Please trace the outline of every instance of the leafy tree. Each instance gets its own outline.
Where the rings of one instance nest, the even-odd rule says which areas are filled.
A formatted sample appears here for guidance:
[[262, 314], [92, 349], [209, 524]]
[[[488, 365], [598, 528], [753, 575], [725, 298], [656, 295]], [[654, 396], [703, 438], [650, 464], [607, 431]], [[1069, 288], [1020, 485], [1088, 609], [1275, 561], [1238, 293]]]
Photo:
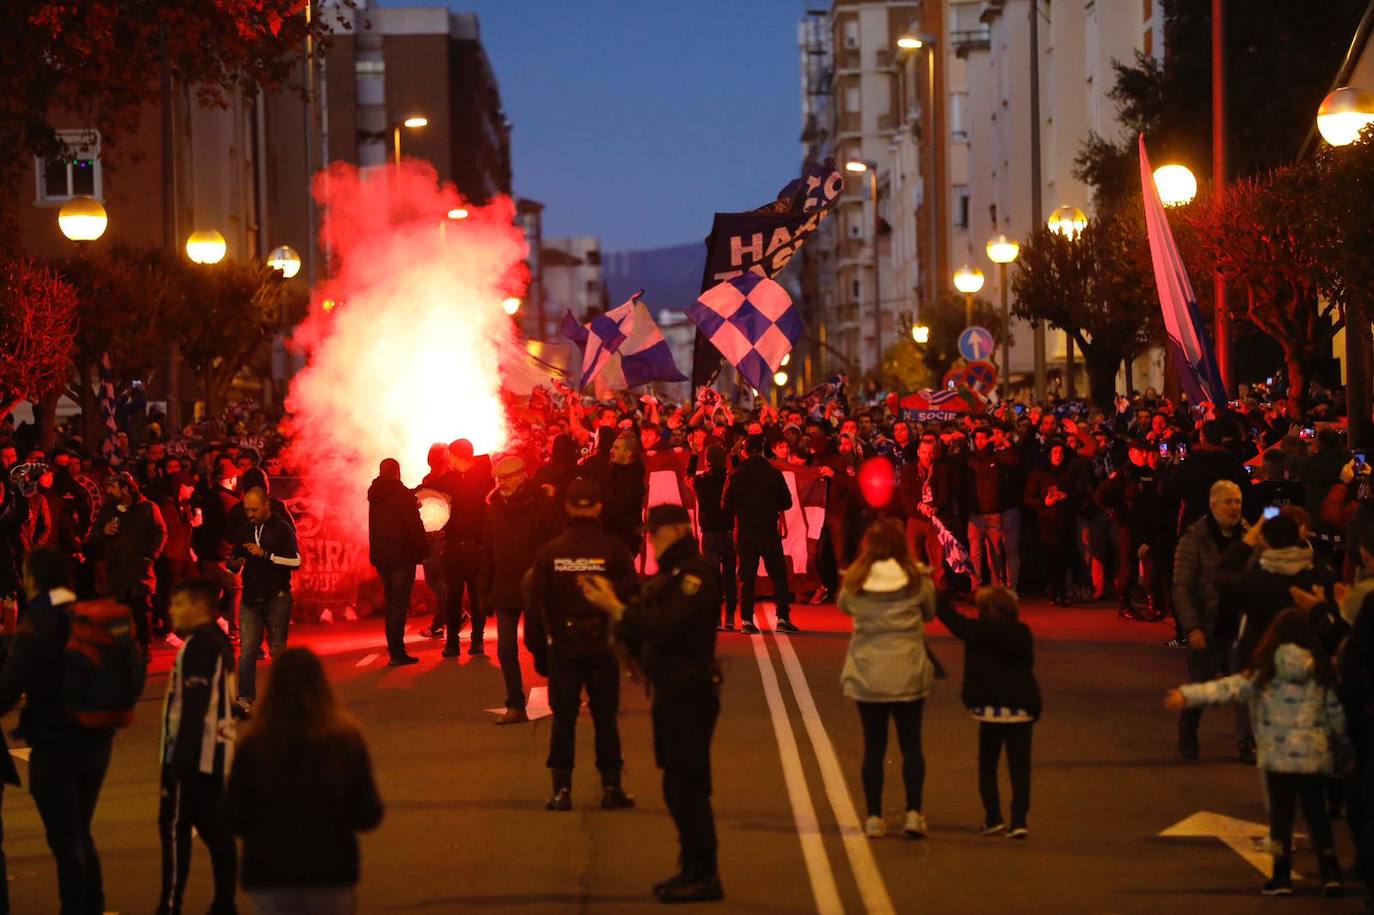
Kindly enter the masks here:
[[932, 375], [925, 361], [921, 346], [915, 343], [909, 334], [905, 334], [885, 349], [882, 362], [882, 376], [888, 387], [903, 392], [910, 392], [930, 387], [932, 383]]
[[1012, 281], [1015, 315], [1026, 320], [1040, 320], [1067, 333], [1083, 354], [1093, 402], [1107, 409], [1115, 396], [1117, 371], [1158, 341], [1161, 331], [1161, 318], [1150, 268], [1143, 218], [1125, 212], [1090, 221], [1078, 237], [1070, 240], [1043, 227], [1035, 231], [1021, 249]]
[[[85, 123], [100, 132], [103, 147], [112, 148], [134, 131], [150, 99], [157, 99], [164, 60], [178, 84], [193, 86], [203, 106], [223, 105], [235, 86], [273, 88], [285, 84], [299, 66], [307, 30], [319, 41], [325, 41], [332, 27], [350, 27], [344, 8], [331, 15], [316, 14], [308, 29], [302, 0], [83, 0], [7, 0], [5, 26], [0, 39], [0, 147], [10, 152], [0, 162], [0, 187], [11, 187], [32, 156], [58, 156], [66, 152], [54, 129], [52, 117], [65, 111], [80, 112]], [[0, 193], [0, 232], [11, 223], [17, 198]], [[308, 0], [319, 10], [322, 0]]]
[[193, 369], [204, 391], [208, 416], [218, 416], [226, 403], [229, 392], [237, 375], [281, 328], [286, 287], [280, 273], [260, 263], [226, 262], [212, 266], [183, 265], [177, 279], [184, 293], [183, 308], [172, 319], [172, 330], [180, 344], [182, 356]]
[[36, 404], [63, 386], [70, 370], [77, 309], [76, 290], [50, 269], [31, 260], [16, 259], [0, 263], [0, 418], [10, 413], [19, 401], [27, 399]]
[[[958, 347], [958, 338], [966, 328], [966, 300], [962, 294], [950, 293], [942, 297], [933, 308], [926, 308], [920, 318], [930, 329], [929, 341], [924, 347], [924, 362], [933, 381], [938, 383], [961, 356]], [[986, 328], [992, 335], [997, 346], [998, 357], [996, 361], [1000, 361], [1001, 344], [1005, 335], [1000, 307], [980, 298], [975, 298], [973, 314], [974, 324]]]
[[1301, 416], [1306, 384], [1320, 363], [1330, 357], [1332, 336], [1345, 324], [1340, 299], [1324, 301], [1319, 298], [1323, 278], [1320, 215], [1313, 203], [1322, 195], [1318, 172], [1310, 167], [1286, 167], [1260, 177], [1233, 182], [1220, 194], [1208, 198], [1189, 215], [1199, 247], [1210, 263], [1240, 294], [1227, 297], [1228, 312], [1252, 322], [1282, 348], [1288, 377], [1290, 415]]

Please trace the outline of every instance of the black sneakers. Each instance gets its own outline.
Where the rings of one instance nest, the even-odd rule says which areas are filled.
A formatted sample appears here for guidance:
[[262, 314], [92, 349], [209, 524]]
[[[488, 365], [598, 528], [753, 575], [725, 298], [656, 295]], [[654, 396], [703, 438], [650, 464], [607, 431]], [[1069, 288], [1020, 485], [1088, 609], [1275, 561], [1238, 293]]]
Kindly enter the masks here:
[[600, 805], [601, 809], [608, 810], [629, 809], [635, 807], [635, 799], [625, 793], [622, 787], [618, 785], [611, 786], [603, 786], [603, 793]]
[[1254, 765], [1257, 761], [1256, 743], [1253, 737], [1242, 740], [1238, 743], [1237, 750], [1237, 756], [1240, 762], [1249, 765]]
[[407, 666], [419, 663], [419, 659], [416, 656], [407, 655], [390, 659], [389, 666], [394, 667]]
[[799, 633], [801, 630], [793, 623], [788, 619], [779, 619], [776, 623], [775, 629], [780, 632], [791, 634]]
[[751, 621], [745, 621], [741, 626], [741, 632], [744, 634], [759, 634], [760, 632], [759, 628]]
[[1196, 730], [1186, 729], [1180, 729], [1178, 737], [1178, 748], [1180, 756], [1184, 759], [1191, 760], [1197, 759], [1199, 755], [1198, 739]]
[[1272, 878], [1261, 886], [1261, 893], [1266, 896], [1291, 896], [1293, 892], [1291, 882], [1291, 857], [1284, 855], [1275, 855], [1273, 859]]
[[552, 796], [546, 803], [546, 810], [559, 812], [570, 811], [572, 807], [571, 803], [570, 788], [563, 787], [556, 790]]
[[685, 879], [680, 882], [672, 883], [656, 893], [660, 901], [666, 904], [682, 904], [723, 901], [725, 895], [722, 885], [718, 877], [712, 877], [706, 880], [689, 882]]

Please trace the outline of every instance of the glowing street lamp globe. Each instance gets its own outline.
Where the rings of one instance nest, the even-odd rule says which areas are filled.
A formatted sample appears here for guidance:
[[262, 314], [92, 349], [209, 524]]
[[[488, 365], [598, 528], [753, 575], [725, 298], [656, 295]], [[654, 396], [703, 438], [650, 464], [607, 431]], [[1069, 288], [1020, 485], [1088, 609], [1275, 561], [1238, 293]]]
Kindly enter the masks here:
[[1162, 203], [1166, 207], [1171, 207], [1185, 205], [1193, 200], [1198, 190], [1197, 179], [1187, 167], [1177, 164], [1169, 164], [1157, 168], [1152, 175]]
[[513, 317], [519, 310], [522, 304], [521, 298], [515, 297], [509, 297], [502, 301], [502, 307], [506, 314]]
[[1064, 205], [1055, 210], [1047, 221], [1048, 228], [1053, 232], [1069, 239], [1075, 239], [1087, 225], [1087, 218], [1083, 211], [1071, 205]]
[[857, 173], [863, 173], [868, 171], [869, 167], [867, 162], [859, 160], [850, 160], [845, 163], [845, 169], [850, 172]]
[[986, 243], [985, 250], [990, 260], [998, 264], [1008, 264], [1014, 262], [1019, 255], [1019, 243], [1003, 234], [998, 234]]
[[954, 274], [953, 279], [956, 290], [967, 295], [971, 295], [981, 290], [984, 284], [984, 276], [981, 270], [966, 264]]
[[402, 126], [411, 129], [422, 128], [427, 126], [428, 122], [427, 118], [423, 116], [411, 116], [403, 120]]
[[295, 277], [301, 269], [301, 259], [298, 253], [290, 246], [285, 245], [275, 248], [269, 255], [266, 262], [269, 267], [282, 273], [283, 277], [287, 279]]
[[911, 333], [914, 342], [918, 344], [928, 344], [930, 335], [930, 329], [927, 325], [917, 324], [912, 326]]
[[470, 212], [465, 208], [456, 208], [448, 210], [447, 218], [454, 220], [460, 220], [468, 218]]
[[185, 249], [189, 259], [198, 264], [211, 265], [219, 263], [225, 256], [227, 249], [226, 241], [220, 232], [214, 229], [194, 231], [189, 237], [186, 243]]
[[59, 210], [58, 219], [59, 227], [64, 236], [73, 241], [86, 242], [95, 240], [102, 236], [107, 227], [108, 221], [107, 213], [103, 205], [91, 196], [76, 196], [67, 201]]
[[788, 380], [788, 376], [787, 372], [779, 370], [774, 374], [773, 378], [774, 384], [780, 387], [787, 385]]
[[924, 42], [919, 38], [913, 35], [902, 35], [897, 39], [896, 44], [898, 48], [905, 50], [918, 50], [924, 47]]
[[1323, 138], [1332, 146], [1345, 146], [1355, 141], [1364, 127], [1374, 121], [1374, 94], [1359, 88], [1347, 86], [1334, 90], [1321, 103], [1317, 116], [1317, 127]]

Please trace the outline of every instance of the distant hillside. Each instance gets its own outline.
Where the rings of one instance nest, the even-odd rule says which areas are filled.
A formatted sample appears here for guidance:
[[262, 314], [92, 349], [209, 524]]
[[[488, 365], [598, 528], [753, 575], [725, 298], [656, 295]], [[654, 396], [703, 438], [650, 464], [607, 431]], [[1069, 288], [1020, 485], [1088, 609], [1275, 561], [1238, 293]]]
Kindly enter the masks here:
[[656, 313], [669, 309], [684, 310], [699, 295], [706, 247], [701, 241], [672, 247], [622, 252], [603, 252], [602, 269], [611, 307], [621, 304], [639, 289], [645, 290], [645, 300]]

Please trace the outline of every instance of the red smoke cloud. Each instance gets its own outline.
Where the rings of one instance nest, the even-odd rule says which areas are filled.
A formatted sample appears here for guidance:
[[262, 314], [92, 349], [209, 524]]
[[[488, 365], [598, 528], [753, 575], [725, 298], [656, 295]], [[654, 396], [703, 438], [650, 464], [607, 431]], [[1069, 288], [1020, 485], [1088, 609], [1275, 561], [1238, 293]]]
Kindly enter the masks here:
[[[314, 194], [324, 209], [320, 240], [329, 260], [329, 278], [317, 287], [311, 312], [292, 342], [307, 354], [307, 367], [293, 378], [286, 402], [290, 467], [308, 480], [311, 491], [350, 523], [366, 523], [365, 491], [382, 458], [399, 459], [405, 481], [413, 485], [427, 472], [426, 455], [430, 444], [468, 437], [479, 453], [499, 451], [507, 445], [509, 432], [501, 398], [501, 365], [522, 357], [518, 338], [501, 302], [524, 293], [526, 244], [523, 232], [513, 224], [514, 204], [504, 196], [481, 208], [464, 201], [451, 184], [440, 185], [430, 164], [407, 160], [400, 166], [362, 172], [340, 163], [315, 178]], [[449, 212], [465, 208], [465, 219], [450, 219]]]

